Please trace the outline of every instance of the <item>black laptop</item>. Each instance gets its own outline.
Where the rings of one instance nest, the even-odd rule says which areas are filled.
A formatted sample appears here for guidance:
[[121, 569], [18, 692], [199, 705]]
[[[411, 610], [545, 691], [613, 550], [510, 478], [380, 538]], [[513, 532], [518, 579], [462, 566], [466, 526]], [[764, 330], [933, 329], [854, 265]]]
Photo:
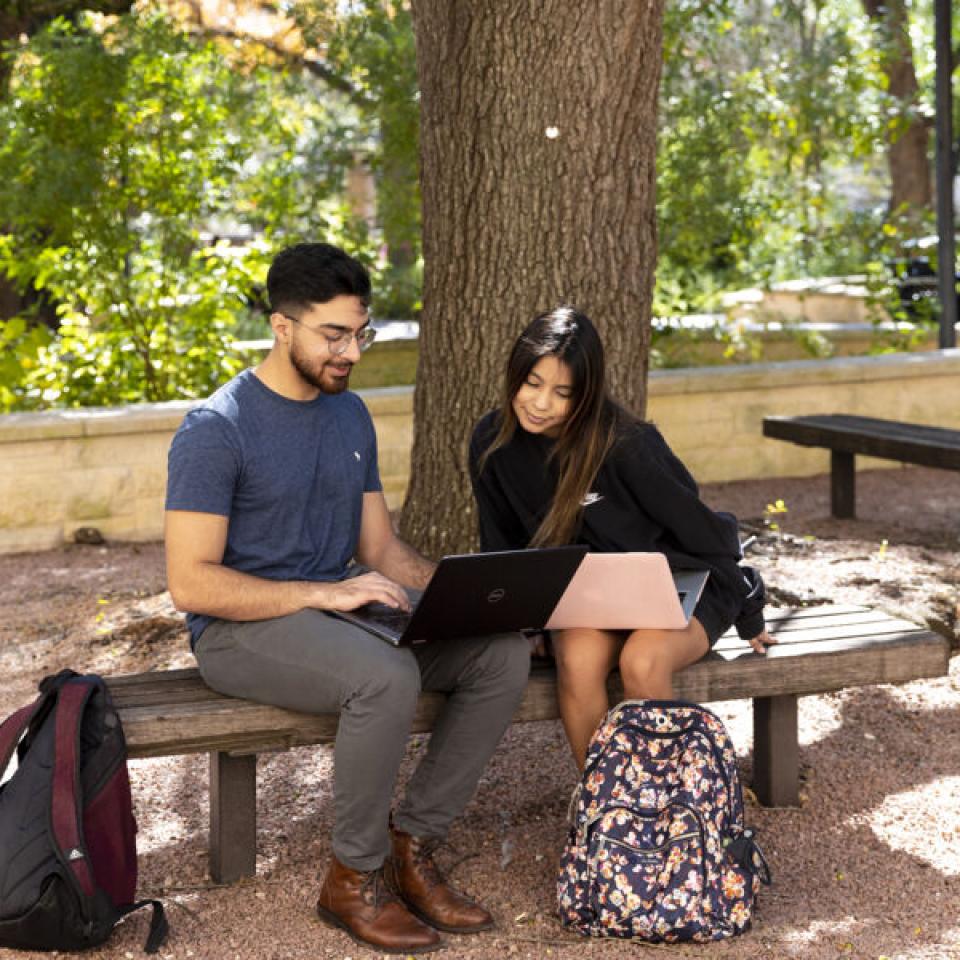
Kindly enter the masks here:
[[437, 639], [450, 639], [543, 627], [588, 550], [585, 545], [445, 556], [440, 562], [432, 578], [411, 612], [399, 611], [380, 603], [368, 604], [353, 611], [336, 612], [336, 616], [355, 624], [397, 646], [417, 645]]

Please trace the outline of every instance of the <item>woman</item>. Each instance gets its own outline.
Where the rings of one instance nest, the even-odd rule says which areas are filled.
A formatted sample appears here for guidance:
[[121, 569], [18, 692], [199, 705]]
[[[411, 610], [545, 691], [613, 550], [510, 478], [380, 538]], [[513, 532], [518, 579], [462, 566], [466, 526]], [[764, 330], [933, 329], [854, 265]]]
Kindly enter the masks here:
[[558, 673], [558, 698], [562, 720], [577, 764], [583, 768], [589, 740], [608, 709], [606, 677], [618, 665], [628, 699], [673, 699], [672, 674], [700, 659], [733, 623], [759, 654], [773, 641], [763, 626], [763, 583], [751, 569], [739, 566], [740, 548], [736, 520], [731, 515], [713, 512], [700, 499], [695, 481], [652, 424], [638, 420], [613, 401], [606, 390], [603, 345], [590, 319], [566, 305], [536, 318], [520, 336], [509, 357], [503, 407], [484, 416], [474, 429], [470, 452], [471, 475], [478, 506], [482, 549], [487, 551], [582, 542], [599, 552], [655, 551], [665, 553], [672, 568], [710, 570], [710, 576], [691, 620], [683, 630], [642, 629], [622, 632], [580, 628], [554, 632], [552, 638]]

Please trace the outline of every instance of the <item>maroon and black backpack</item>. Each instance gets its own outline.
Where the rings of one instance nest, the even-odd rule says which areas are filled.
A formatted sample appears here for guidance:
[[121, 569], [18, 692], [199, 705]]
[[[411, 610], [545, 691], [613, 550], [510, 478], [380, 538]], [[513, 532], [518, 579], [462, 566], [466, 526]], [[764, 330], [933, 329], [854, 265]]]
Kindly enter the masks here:
[[[41, 682], [39, 699], [10, 716], [0, 728], [0, 946], [23, 950], [80, 950], [105, 942], [118, 920], [139, 907], [153, 906], [153, 917], [145, 949], [152, 954], [162, 945], [168, 931], [162, 905], [155, 900], [134, 901], [137, 878], [136, 831], [126, 759], [126, 746], [119, 718], [101, 677], [64, 671]], [[15, 772], [4, 780], [15, 752], [18, 760]]]

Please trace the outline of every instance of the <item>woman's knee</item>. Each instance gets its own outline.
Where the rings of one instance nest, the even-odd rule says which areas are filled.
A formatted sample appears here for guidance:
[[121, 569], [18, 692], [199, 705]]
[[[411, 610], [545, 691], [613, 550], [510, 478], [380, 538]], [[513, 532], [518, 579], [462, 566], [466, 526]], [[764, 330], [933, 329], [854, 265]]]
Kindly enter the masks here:
[[709, 642], [703, 627], [694, 620], [686, 629], [674, 631], [660, 630], [636, 631], [631, 634], [621, 652], [619, 666], [625, 689], [631, 697], [655, 697], [672, 696], [672, 678], [675, 673], [700, 659], [709, 650]]
[[673, 674], [673, 663], [669, 648], [669, 639], [658, 632], [651, 632], [646, 635], [633, 634], [621, 652], [619, 660], [619, 669], [625, 690], [633, 697], [658, 696], [665, 684], [669, 684]]
[[554, 652], [558, 673], [558, 681], [568, 689], [575, 689], [581, 686], [592, 686], [604, 682], [615, 664], [618, 642], [604, 631], [588, 630], [567, 630], [554, 638]]

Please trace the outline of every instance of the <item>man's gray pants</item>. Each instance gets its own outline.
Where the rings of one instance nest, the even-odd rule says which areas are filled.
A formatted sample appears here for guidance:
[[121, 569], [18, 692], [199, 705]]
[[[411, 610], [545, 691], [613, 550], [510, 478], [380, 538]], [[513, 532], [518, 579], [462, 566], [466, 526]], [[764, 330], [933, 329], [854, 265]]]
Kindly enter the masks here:
[[426, 753], [414, 773], [393, 822], [399, 829], [419, 837], [442, 838], [470, 799], [485, 766], [519, 705], [527, 682], [530, 658], [528, 641], [517, 633], [429, 643], [415, 648], [397, 648], [351, 624], [318, 611], [305, 610], [289, 616], [252, 622], [213, 621], [203, 632], [194, 651], [205, 683], [221, 693], [308, 713], [340, 713], [335, 749], [335, 819], [332, 850], [339, 861], [351, 869], [368, 872], [381, 866], [389, 850], [388, 820], [395, 778], [402, 760], [420, 690], [447, 693], [447, 702], [434, 727]]

